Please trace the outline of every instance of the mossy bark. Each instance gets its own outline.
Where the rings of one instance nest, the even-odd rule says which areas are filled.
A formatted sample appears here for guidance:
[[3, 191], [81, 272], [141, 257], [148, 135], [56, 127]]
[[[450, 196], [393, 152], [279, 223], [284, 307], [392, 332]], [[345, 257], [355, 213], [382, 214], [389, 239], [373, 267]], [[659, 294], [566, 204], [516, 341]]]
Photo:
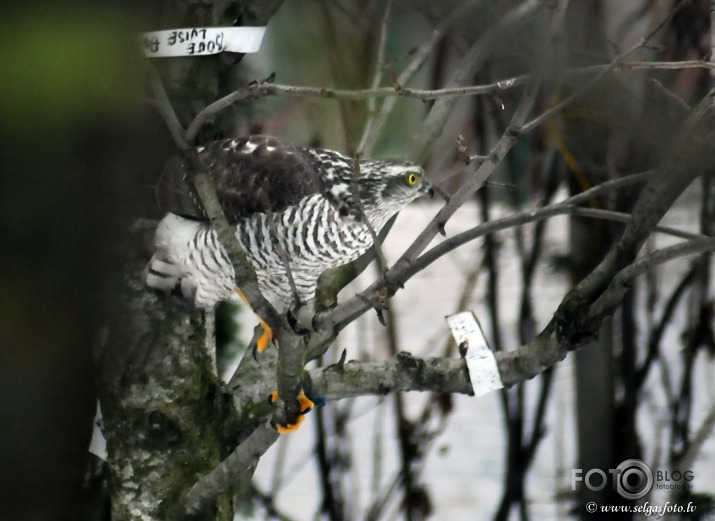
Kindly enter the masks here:
[[[103, 367], [100, 399], [104, 415], [112, 496], [112, 519], [116, 521], [143, 519], [171, 520], [184, 518], [182, 495], [202, 475], [219, 463], [235, 445], [236, 424], [232, 400], [213, 371], [213, 361], [206, 346], [204, 313], [188, 314], [159, 299], [144, 288], [139, 265], [128, 273], [125, 298], [109, 329]], [[220, 496], [213, 506], [196, 519], [231, 520], [234, 514], [229, 496]]]

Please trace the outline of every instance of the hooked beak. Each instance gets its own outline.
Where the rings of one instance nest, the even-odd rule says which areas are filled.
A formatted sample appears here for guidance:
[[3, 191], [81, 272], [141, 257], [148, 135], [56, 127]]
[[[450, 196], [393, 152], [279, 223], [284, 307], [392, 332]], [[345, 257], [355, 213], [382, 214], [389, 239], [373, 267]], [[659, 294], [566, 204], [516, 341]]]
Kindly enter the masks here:
[[432, 186], [429, 182], [425, 181], [424, 182], [421, 191], [426, 194], [428, 194], [431, 199], [435, 198], [434, 197], [434, 190]]

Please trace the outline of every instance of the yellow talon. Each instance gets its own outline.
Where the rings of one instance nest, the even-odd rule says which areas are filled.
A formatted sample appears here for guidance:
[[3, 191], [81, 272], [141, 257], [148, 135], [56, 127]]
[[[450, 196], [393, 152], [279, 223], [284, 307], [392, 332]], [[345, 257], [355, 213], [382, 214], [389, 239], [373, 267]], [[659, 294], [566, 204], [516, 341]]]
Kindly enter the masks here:
[[[256, 347], [259, 352], [263, 352], [266, 348], [269, 343], [273, 338], [273, 333], [271, 329], [268, 325], [260, 316], [256, 315], [259, 319], [259, 323], [263, 329], [263, 331], [256, 343]], [[240, 290], [236, 290], [238, 295], [242, 299], [244, 303], [250, 307], [250, 305], [244, 294]]]
[[[284, 425], [276, 424], [276, 431], [280, 434], [295, 432], [303, 421], [306, 415], [316, 404], [306, 396], [302, 389], [299, 396], [300, 408], [300, 413], [294, 424], [290, 424]], [[271, 397], [271, 404], [278, 400], [278, 390], [272, 392]]]
[[265, 321], [259, 317], [260, 324], [263, 329], [262, 335], [258, 338], [256, 345], [259, 352], [263, 352], [266, 348], [268, 344], [273, 338], [273, 333], [271, 329]]
[[306, 416], [302, 415], [297, 418], [296, 423], [292, 424], [284, 425], [276, 424], [276, 429], [279, 434], [283, 434], [295, 432], [303, 421]]

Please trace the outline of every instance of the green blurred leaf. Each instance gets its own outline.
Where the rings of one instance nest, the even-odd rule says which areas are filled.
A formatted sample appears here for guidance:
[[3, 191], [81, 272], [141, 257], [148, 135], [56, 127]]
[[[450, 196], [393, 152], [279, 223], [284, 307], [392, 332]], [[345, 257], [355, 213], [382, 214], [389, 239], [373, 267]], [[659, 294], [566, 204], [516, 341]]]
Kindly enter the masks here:
[[5, 16], [0, 31], [0, 46], [3, 50], [0, 90], [0, 112], [4, 125], [12, 125], [14, 131], [25, 131], [43, 127], [70, 126], [78, 121], [87, 119], [117, 108], [129, 93], [137, 91], [137, 63], [134, 57], [139, 56], [130, 24], [118, 13], [108, 10], [69, 8], [49, 5], [14, 11]]

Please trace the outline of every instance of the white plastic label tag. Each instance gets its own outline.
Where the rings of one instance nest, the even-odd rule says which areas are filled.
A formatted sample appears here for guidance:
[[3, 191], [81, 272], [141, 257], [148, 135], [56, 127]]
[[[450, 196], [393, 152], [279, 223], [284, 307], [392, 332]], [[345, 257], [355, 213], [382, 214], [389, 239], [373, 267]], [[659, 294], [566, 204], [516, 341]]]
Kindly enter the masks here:
[[497, 389], [503, 388], [494, 354], [489, 347], [485, 337], [475, 316], [470, 310], [446, 317], [446, 320], [454, 338], [458, 345], [464, 345], [467, 349], [465, 358], [472, 387], [476, 396], [481, 396]]
[[94, 426], [92, 436], [89, 447], [89, 452], [106, 461], [107, 457], [106, 440], [102, 432], [103, 424], [102, 416], [100, 406], [98, 401], [97, 405], [97, 409], [94, 421]]
[[259, 51], [266, 27], [216, 27], [190, 28], [145, 32], [140, 35], [140, 42], [146, 57], [164, 57], [197, 56], [217, 54], [225, 51], [241, 53], [253, 53]]

